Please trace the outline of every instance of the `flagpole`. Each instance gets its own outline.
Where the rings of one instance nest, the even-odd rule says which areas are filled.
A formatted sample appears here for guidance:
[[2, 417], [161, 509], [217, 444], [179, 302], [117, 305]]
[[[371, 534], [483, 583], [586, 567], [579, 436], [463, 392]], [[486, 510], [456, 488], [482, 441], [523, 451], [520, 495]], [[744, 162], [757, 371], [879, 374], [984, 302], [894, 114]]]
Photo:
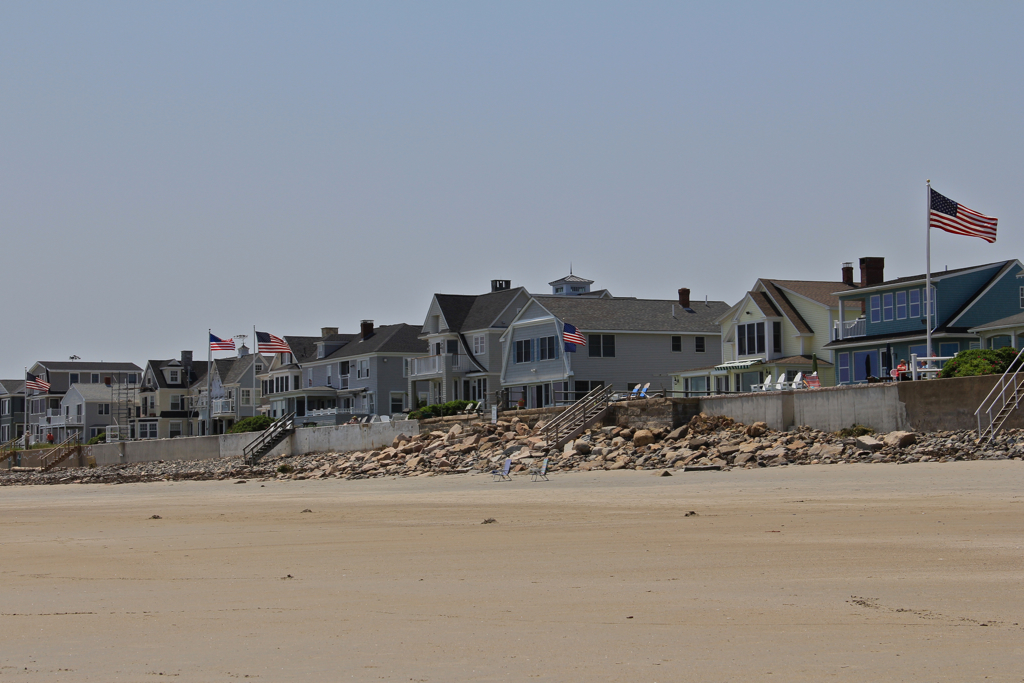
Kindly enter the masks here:
[[212, 364], [212, 344], [210, 338], [212, 335], [212, 327], [208, 332], [207, 344], [208, 348], [207, 388], [207, 405], [206, 432], [207, 437], [211, 434], [212, 422], [212, 403], [210, 394], [211, 390]]
[[932, 357], [932, 308], [931, 299], [930, 234], [931, 194], [930, 179], [926, 181], [927, 195], [926, 234], [926, 294], [925, 298], [926, 312], [926, 357]]
[[252, 416], [255, 417], [257, 413], [256, 408], [256, 355], [258, 347], [258, 341], [256, 337], [256, 330], [254, 325], [253, 329], [254, 333], [253, 336], [254, 342], [252, 364], [253, 373], [252, 371], [253, 382], [250, 395], [251, 399], [252, 412]]

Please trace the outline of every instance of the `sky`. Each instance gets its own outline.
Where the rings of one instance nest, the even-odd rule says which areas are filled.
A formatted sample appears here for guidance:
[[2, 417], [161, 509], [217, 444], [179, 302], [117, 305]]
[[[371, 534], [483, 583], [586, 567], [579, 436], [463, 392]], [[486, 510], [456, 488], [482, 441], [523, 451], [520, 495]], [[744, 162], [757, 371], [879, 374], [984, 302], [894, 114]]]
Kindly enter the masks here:
[[280, 335], [315, 335], [325, 326], [356, 332], [360, 321], [422, 324], [433, 292], [483, 294], [495, 278], [542, 293], [570, 269], [619, 295], [672, 300], [681, 286], [698, 298], [736, 302], [758, 277], [838, 281], [842, 262], [882, 255], [889, 279], [925, 271], [926, 181], [957, 202], [1000, 219], [998, 243], [934, 232], [931, 265], [938, 270], [1024, 256], [1024, 209], [1018, 200], [1024, 149], [1024, 92], [1019, 41], [1024, 24], [1024, 3], [545, 2], [194, 3], [44, 2], [0, 4], [0, 250], [7, 295], [0, 330], [0, 376], [17, 378], [37, 360], [132, 361], [175, 357], [185, 348], [204, 358], [207, 328], [223, 338], [257, 329]]

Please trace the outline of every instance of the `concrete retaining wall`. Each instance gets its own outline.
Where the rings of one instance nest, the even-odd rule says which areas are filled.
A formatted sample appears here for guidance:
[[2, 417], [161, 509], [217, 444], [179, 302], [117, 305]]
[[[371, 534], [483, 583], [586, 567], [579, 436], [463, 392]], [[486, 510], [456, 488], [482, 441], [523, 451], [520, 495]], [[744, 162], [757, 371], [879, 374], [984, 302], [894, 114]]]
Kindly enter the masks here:
[[[120, 463], [185, 460], [201, 460], [241, 456], [244, 448], [259, 435], [255, 432], [215, 436], [149, 440], [84, 446], [84, 458], [94, 457], [97, 465], [107, 465]], [[272, 450], [270, 455], [296, 455], [320, 452], [342, 452], [373, 449], [389, 446], [397, 435], [404, 434], [411, 436], [419, 433], [418, 421], [410, 421], [300, 428]]]

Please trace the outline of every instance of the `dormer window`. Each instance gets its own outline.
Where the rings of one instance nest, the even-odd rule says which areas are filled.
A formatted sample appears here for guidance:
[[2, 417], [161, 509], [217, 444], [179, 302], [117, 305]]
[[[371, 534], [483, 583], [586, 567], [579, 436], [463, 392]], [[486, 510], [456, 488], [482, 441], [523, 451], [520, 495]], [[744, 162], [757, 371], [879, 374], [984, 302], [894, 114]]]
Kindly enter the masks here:
[[564, 293], [564, 287], [562, 286], [557, 286], [559, 287], [555, 287], [554, 293], [556, 294], [560, 294]]
[[325, 349], [324, 344], [318, 344], [317, 347], [317, 358], [324, 358], [325, 356]]
[[180, 381], [180, 375], [178, 370], [169, 370], [169, 382], [172, 384], [178, 384]]

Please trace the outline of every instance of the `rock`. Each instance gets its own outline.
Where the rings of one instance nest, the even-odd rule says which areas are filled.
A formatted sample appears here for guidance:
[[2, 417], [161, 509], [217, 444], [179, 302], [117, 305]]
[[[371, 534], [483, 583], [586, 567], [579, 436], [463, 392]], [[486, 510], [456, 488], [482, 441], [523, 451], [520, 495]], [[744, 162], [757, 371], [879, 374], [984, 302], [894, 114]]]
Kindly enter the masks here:
[[448, 432], [448, 436], [457, 436], [459, 435], [464, 431], [460, 423], [454, 423]]
[[581, 440], [577, 440], [574, 445], [575, 452], [581, 455], [587, 455], [591, 453], [592, 449], [589, 443]]
[[410, 469], [416, 469], [421, 463], [423, 459], [422, 456], [415, 456], [406, 461], [406, 467]]
[[751, 453], [739, 453], [734, 457], [733, 464], [736, 466], [741, 466], [747, 463], [750, 459], [754, 457]]
[[695, 438], [692, 438], [687, 442], [686, 447], [690, 449], [696, 449], [707, 444], [707, 439], [699, 437]]
[[653, 432], [651, 430], [641, 429], [636, 432], [632, 437], [633, 445], [638, 448], [654, 443], [655, 439]]
[[916, 443], [917, 438], [915, 433], [903, 431], [896, 431], [886, 434], [883, 438], [883, 443], [888, 447], [905, 448]]
[[530, 430], [528, 426], [524, 423], [521, 422], [516, 425], [515, 431], [518, 436], [526, 436], [530, 434]]
[[659, 473], [655, 471], [655, 476], [664, 477], [668, 477], [672, 476], [671, 472], [668, 470], [664, 470]]
[[875, 451], [879, 450], [883, 447], [883, 443], [868, 435], [864, 435], [855, 438], [857, 447], [863, 450], [871, 451]]
[[687, 435], [688, 429], [688, 425], [684, 425], [673, 430], [668, 434], [666, 438], [670, 440], [677, 440]]
[[746, 435], [750, 437], [759, 437], [765, 434], [768, 430], [768, 425], [764, 422], [756, 422], [753, 424], [748, 426], [745, 431]]
[[740, 446], [734, 446], [730, 445], [728, 446], [723, 446], [719, 448], [719, 454], [724, 457], [730, 456], [740, 452]]
[[409, 442], [409, 437], [403, 433], [395, 437], [392, 442], [392, 448], [398, 449], [403, 442]]

